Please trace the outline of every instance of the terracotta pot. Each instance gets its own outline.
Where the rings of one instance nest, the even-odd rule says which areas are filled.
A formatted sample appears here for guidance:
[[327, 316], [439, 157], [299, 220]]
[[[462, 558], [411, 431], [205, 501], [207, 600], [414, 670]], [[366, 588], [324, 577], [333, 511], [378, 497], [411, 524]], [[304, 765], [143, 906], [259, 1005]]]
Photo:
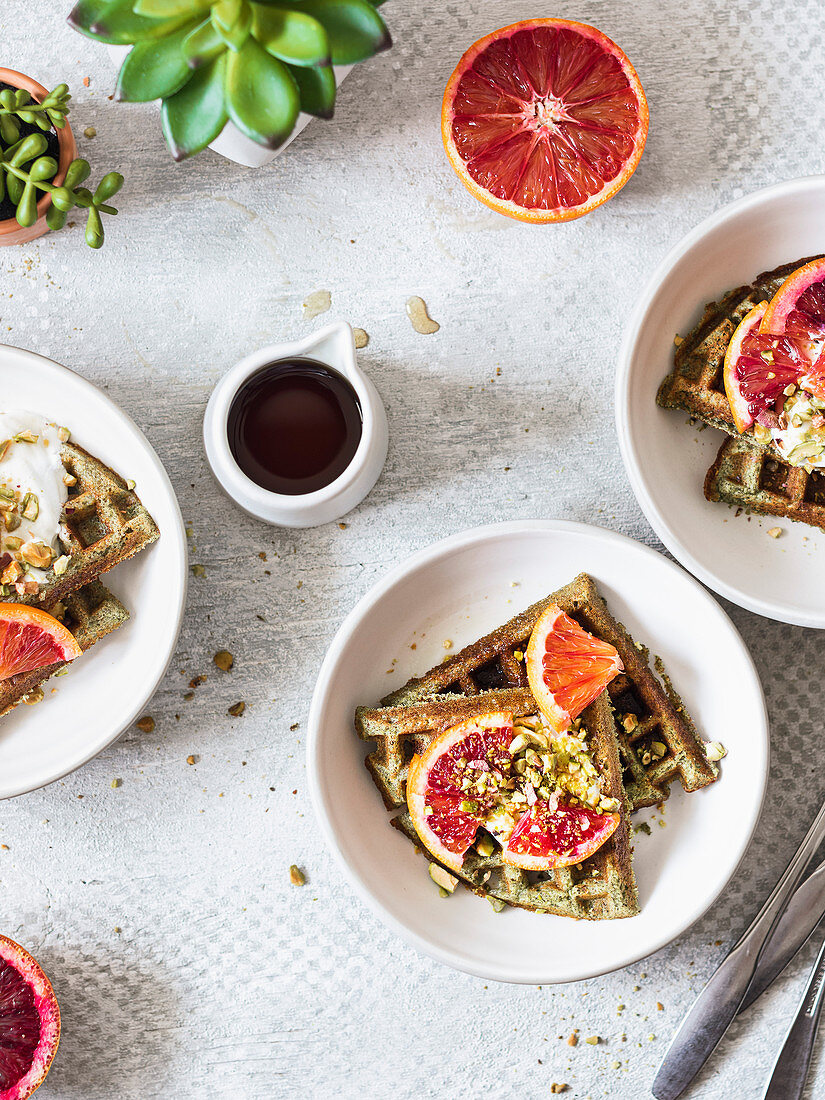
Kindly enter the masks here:
[[[46, 214], [51, 203], [51, 198], [47, 193], [37, 202], [38, 220], [31, 226], [23, 229], [14, 217], [0, 221], [0, 246], [23, 244], [47, 233]], [[53, 182], [58, 185], [62, 183], [69, 165], [77, 157], [77, 148], [71, 128], [68, 122], [62, 130], [56, 130], [59, 146], [58, 172]], [[40, 102], [48, 93], [47, 89], [36, 81], [21, 73], [11, 69], [0, 67], [0, 82], [29, 91], [34, 99]]]

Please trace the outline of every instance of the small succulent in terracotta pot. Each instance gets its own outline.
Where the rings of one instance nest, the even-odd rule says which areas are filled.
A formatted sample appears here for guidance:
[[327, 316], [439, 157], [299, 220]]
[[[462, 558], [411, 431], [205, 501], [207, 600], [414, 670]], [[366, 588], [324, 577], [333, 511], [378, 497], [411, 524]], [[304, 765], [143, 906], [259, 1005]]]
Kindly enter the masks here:
[[122, 187], [123, 177], [114, 171], [104, 176], [94, 193], [82, 185], [91, 172], [88, 162], [77, 157], [76, 143], [67, 120], [69, 95], [67, 85], [61, 84], [50, 92], [36, 81], [16, 71], [0, 67], [0, 246], [25, 243], [53, 230], [62, 228], [69, 212], [75, 207], [87, 209], [86, 242], [93, 248], [101, 247], [104, 237], [101, 213], [118, 213], [107, 201]]

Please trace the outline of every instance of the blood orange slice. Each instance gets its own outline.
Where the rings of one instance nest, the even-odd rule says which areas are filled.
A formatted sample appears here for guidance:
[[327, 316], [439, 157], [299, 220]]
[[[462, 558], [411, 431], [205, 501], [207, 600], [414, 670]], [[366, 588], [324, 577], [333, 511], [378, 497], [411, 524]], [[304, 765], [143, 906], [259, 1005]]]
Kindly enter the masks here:
[[[561, 798], [558, 789], [538, 798], [535, 786], [536, 777], [541, 790], [551, 772], [538, 772], [542, 758], [531, 748], [523, 758], [522, 735], [514, 735], [512, 714], [492, 711], [456, 724], [431, 741], [424, 753], [412, 759], [407, 780], [407, 802], [416, 831], [426, 848], [445, 866], [458, 872], [481, 826], [501, 841], [503, 862], [528, 869], [548, 870], [582, 861], [604, 844], [620, 822], [618, 813], [601, 813]], [[516, 765], [529, 760], [529, 765], [520, 770]]]
[[624, 667], [615, 648], [587, 632], [555, 605], [550, 605], [540, 617], [534, 626], [526, 652], [526, 667], [530, 688], [543, 714], [556, 730], [566, 730], [571, 723], [600, 693]]
[[465, 186], [477, 198], [502, 214], [529, 222], [558, 222], [580, 217], [615, 195], [634, 173], [645, 145], [649, 119], [647, 102], [637, 74], [622, 50], [593, 26], [559, 19], [535, 19], [510, 25], [483, 37], [464, 53], [446, 87], [442, 108], [442, 136], [449, 160]]
[[81, 649], [71, 632], [54, 617], [39, 609], [17, 604], [0, 604], [0, 680], [5, 680], [17, 674], [43, 668], [55, 663], [70, 661], [81, 655]]
[[50, 982], [34, 958], [14, 941], [0, 934], [0, 1100], [26, 1100], [41, 1084], [48, 1072], [59, 1043], [61, 1025], [59, 1008]]
[[817, 259], [806, 264], [795, 271], [785, 280], [767, 306], [761, 325], [761, 332], [786, 335], [803, 340], [820, 342], [825, 340], [825, 259]]
[[774, 426], [777, 402], [784, 403], [784, 390], [790, 385], [795, 385], [809, 365], [796, 338], [761, 331], [768, 304], [763, 302], [753, 308], [738, 325], [729, 343], [724, 360], [723, 377], [725, 389], [738, 432], [746, 432], [757, 419], [767, 427]]
[[619, 824], [619, 815], [615, 813], [601, 814], [582, 806], [575, 807], [561, 802], [554, 806], [538, 801], [520, 820], [510, 837], [503, 854], [504, 862], [524, 869], [537, 870], [562, 867], [578, 863], [592, 855], [608, 840]]
[[760, 326], [760, 332], [782, 335], [795, 342], [804, 358], [807, 375], [801, 381], [801, 388], [825, 400], [825, 258], [811, 261], [793, 272], [784, 282], [769, 303]]

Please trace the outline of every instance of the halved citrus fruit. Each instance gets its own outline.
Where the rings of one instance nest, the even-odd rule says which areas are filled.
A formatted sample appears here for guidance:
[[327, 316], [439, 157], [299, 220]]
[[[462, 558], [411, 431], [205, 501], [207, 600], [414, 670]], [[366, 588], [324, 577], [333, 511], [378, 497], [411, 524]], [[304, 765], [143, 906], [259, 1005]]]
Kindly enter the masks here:
[[521, 758], [520, 738], [514, 734], [512, 713], [489, 712], [456, 724], [431, 741], [424, 752], [411, 761], [407, 782], [407, 804], [421, 842], [445, 866], [458, 872], [480, 828], [485, 828], [502, 846], [501, 858], [506, 864], [536, 870], [549, 870], [577, 863], [593, 854], [612, 835], [620, 820], [616, 812], [599, 813], [569, 800], [562, 801], [558, 789], [539, 798], [533, 781], [538, 776], [539, 787], [547, 776], [532, 763], [520, 773], [514, 766]]
[[787, 386], [797, 384], [800, 377], [808, 368], [809, 364], [795, 338], [762, 331], [762, 325], [768, 304], [762, 301], [747, 314], [736, 328], [726, 351], [723, 370], [724, 386], [738, 432], [746, 432], [756, 420], [771, 428], [777, 415], [777, 402], [783, 403]]
[[447, 85], [442, 104], [442, 138], [451, 164], [469, 192], [498, 212], [528, 222], [558, 222], [580, 217], [615, 195], [634, 173], [645, 145], [649, 120], [648, 105], [636, 72], [621, 49], [594, 26], [560, 19], [534, 19], [507, 26], [480, 39], [464, 53]]
[[543, 714], [556, 730], [566, 730], [571, 723], [600, 693], [623, 668], [619, 654], [613, 646], [591, 635], [555, 605], [550, 605], [540, 617], [534, 626], [526, 652], [526, 667], [530, 688]]
[[58, 662], [67, 662], [79, 657], [82, 651], [77, 641], [65, 625], [51, 615], [39, 609], [22, 605], [0, 603], [0, 680], [5, 680], [17, 674], [43, 668]]
[[46, 1077], [59, 1043], [61, 1027], [59, 1007], [50, 982], [34, 958], [22, 946], [0, 934], [0, 1100], [27, 1100]]

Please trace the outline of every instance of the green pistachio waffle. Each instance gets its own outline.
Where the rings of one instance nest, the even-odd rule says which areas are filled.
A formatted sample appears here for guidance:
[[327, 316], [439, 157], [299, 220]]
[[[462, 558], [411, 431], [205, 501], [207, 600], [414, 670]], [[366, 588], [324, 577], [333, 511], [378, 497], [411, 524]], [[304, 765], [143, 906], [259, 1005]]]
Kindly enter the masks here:
[[[776, 292], [785, 278], [802, 265], [818, 256], [798, 260], [761, 274], [750, 284], [731, 290], [718, 301], [709, 303], [701, 321], [679, 344], [675, 353], [673, 368], [660, 385], [656, 400], [660, 407], [682, 410], [702, 421], [731, 435], [737, 434], [732, 414], [723, 384], [723, 367], [726, 350], [735, 329], [747, 313], [760, 302], [769, 300]], [[746, 435], [757, 445], [750, 430]]]
[[[396, 708], [441, 696], [472, 695], [491, 690], [529, 687], [523, 655], [535, 622], [548, 605], [554, 603], [589, 632], [615, 646], [625, 669], [607, 688], [615, 714], [624, 785], [631, 811], [667, 799], [671, 782], [678, 780], [686, 791], [695, 791], [718, 778], [718, 767], [706, 757], [704, 745], [682, 703], [659, 668], [662, 681], [650, 669], [648, 652], [612, 617], [592, 578], [582, 573], [573, 582], [535, 604], [505, 624], [385, 698], [382, 704]], [[368, 759], [368, 765], [388, 804], [396, 797], [397, 785], [405, 776], [406, 761], [396, 753], [396, 746], [384, 743]]]
[[798, 521], [825, 530], [825, 473], [815, 470], [809, 473], [801, 467], [793, 466], [763, 448], [754, 445], [743, 436], [728, 438], [723, 442], [716, 459], [706, 475], [704, 490], [706, 498], [711, 501], [719, 501], [758, 513]]
[[[125, 480], [95, 457], [73, 442], [65, 442], [60, 453], [68, 475], [76, 480], [69, 489], [61, 520], [59, 537], [64, 552], [45, 572], [45, 577], [35, 586], [11, 577], [4, 584], [4, 598], [13, 597], [15, 602], [49, 607], [133, 555], [157, 539], [159, 532], [154, 520]], [[8, 555], [4, 555], [0, 578], [7, 578], [6, 569], [16, 567]]]
[[[458, 874], [478, 895], [491, 897], [518, 907], [575, 918], [597, 920], [632, 916], [639, 911], [615, 729], [612, 711], [605, 692], [581, 715], [595, 766], [604, 780], [605, 794], [618, 799], [622, 806], [620, 825], [607, 842], [592, 856], [575, 866], [542, 873], [530, 872], [503, 864], [499, 847], [486, 858], [471, 847]], [[380, 747], [367, 757], [367, 765], [389, 809], [404, 809], [391, 822], [417, 846], [421, 844], [406, 808], [406, 770], [410, 759], [444, 729], [465, 719], [487, 711], [505, 710], [519, 717], [536, 713], [537, 707], [531, 693], [523, 687], [462, 696], [444, 695], [402, 706], [357, 709], [355, 720], [356, 730], [364, 740], [374, 740]]]
[[[99, 640], [119, 627], [129, 618], [129, 613], [119, 600], [98, 580], [93, 580], [65, 597], [62, 602], [48, 609], [67, 626], [84, 652]], [[0, 716], [4, 715], [26, 696], [33, 692], [52, 676], [65, 666], [66, 662], [57, 662], [46, 667], [17, 675], [0, 682]], [[2, 602], [19, 602], [16, 598], [2, 597]]]

